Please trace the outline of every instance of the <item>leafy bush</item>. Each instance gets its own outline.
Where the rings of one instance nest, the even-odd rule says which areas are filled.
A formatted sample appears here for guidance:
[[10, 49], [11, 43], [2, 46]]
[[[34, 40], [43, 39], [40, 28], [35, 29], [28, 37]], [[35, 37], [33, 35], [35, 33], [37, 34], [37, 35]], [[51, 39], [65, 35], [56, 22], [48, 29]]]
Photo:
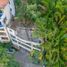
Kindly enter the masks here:
[[8, 54], [6, 50], [11, 47], [12, 44], [10, 43], [0, 43], [0, 67], [20, 67], [18, 63], [18, 62], [15, 61], [12, 55]]
[[13, 59], [12, 59], [8, 62], [7, 67], [20, 67], [19, 63], [15, 60]]

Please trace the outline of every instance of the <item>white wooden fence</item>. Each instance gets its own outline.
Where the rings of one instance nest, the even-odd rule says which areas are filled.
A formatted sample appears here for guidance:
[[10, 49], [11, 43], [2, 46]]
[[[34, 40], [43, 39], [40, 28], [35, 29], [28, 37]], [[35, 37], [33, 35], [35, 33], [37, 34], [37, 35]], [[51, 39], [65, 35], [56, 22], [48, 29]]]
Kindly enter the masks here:
[[39, 43], [37, 43], [29, 41], [24, 40], [17, 36], [16, 35], [16, 31], [12, 30], [14, 29], [7, 28], [9, 34], [11, 39], [12, 43], [15, 44], [20, 47], [28, 51], [35, 50], [41, 51], [40, 50], [40, 49], [35, 46], [39, 46]]

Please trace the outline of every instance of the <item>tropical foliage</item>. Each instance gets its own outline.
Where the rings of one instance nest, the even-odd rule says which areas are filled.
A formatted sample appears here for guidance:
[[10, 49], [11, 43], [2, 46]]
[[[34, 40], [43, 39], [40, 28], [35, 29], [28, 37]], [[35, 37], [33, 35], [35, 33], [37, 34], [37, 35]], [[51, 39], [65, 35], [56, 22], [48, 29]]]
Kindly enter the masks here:
[[[64, 62], [65, 63], [66, 60], [67, 62], [67, 55], [66, 50], [67, 52], [66, 48], [67, 50], [67, 39], [66, 41], [67, 37], [67, 18], [66, 20], [67, 13], [67, 9], [66, 11], [67, 5], [67, 1], [63, 0], [59, 1], [61, 0], [50, 0], [52, 1], [48, 0], [41, 0], [39, 3], [35, 2], [31, 4], [31, 3], [28, 5], [29, 11], [28, 15], [29, 13], [29, 17], [31, 13], [31, 17], [30, 17], [33, 21], [33, 18], [37, 27], [36, 31], [34, 32], [40, 35], [39, 36], [43, 38], [44, 42], [41, 46], [42, 51], [40, 53], [40, 60], [43, 61], [46, 59], [47, 64], [45, 64], [49, 67], [53, 67], [51, 66], [56, 67], [60, 67], [58, 66], [63, 67], [65, 66]], [[46, 51], [46, 55], [42, 54]]]
[[[20, 8], [23, 10], [24, 9], [23, 13], [25, 14], [23, 15], [20, 14], [22, 14], [21, 12], [23, 11], [20, 11], [20, 12], [19, 16], [20, 15], [23, 17], [27, 18], [32, 21], [33, 21], [36, 26], [37, 27], [35, 33], [34, 31], [35, 35], [36, 35], [42, 38], [44, 42], [44, 43], [41, 44], [41, 52], [37, 53], [39, 54], [37, 55], [36, 56], [40, 62], [40, 63], [44, 64], [48, 67], [66, 67], [65, 62], [67, 62], [67, 0], [28, 0], [26, 5], [24, 6], [26, 7]], [[37, 51], [33, 51], [32, 55], [33, 54], [34, 56]]]
[[0, 43], [0, 67], [20, 67], [17, 61], [13, 59], [15, 58], [10, 54], [7, 53], [7, 49], [11, 47], [11, 43]]

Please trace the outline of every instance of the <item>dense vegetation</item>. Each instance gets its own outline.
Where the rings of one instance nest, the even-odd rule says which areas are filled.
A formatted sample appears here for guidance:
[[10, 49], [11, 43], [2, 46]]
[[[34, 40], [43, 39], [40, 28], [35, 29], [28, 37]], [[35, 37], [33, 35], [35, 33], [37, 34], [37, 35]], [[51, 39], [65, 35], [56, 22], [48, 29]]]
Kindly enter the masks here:
[[[41, 44], [41, 52], [34, 51], [33, 50], [33, 55], [34, 55], [36, 56], [40, 63], [44, 64], [48, 67], [66, 67], [67, 63], [65, 66], [65, 64], [67, 61], [67, 16], [66, 18], [67, 14], [67, 0], [26, 0], [28, 1], [24, 4], [22, 0], [16, 0], [16, 7], [17, 15], [16, 15], [19, 19], [20, 20], [24, 19], [28, 19], [32, 21], [37, 27], [34, 33], [36, 35], [42, 38], [44, 42], [44, 43]], [[35, 55], [36, 53], [37, 52], [38, 55]]]
[[12, 55], [8, 53], [8, 49], [11, 48], [11, 43], [0, 43], [0, 67], [20, 67], [18, 63], [14, 58], [14, 55]]

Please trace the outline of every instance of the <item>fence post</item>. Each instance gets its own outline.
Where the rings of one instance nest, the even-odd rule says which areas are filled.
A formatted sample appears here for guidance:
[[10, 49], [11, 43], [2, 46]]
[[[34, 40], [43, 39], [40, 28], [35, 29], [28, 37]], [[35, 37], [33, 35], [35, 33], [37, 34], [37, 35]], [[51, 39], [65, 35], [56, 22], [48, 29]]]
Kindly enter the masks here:
[[33, 49], [33, 44], [31, 44], [31, 52]]

